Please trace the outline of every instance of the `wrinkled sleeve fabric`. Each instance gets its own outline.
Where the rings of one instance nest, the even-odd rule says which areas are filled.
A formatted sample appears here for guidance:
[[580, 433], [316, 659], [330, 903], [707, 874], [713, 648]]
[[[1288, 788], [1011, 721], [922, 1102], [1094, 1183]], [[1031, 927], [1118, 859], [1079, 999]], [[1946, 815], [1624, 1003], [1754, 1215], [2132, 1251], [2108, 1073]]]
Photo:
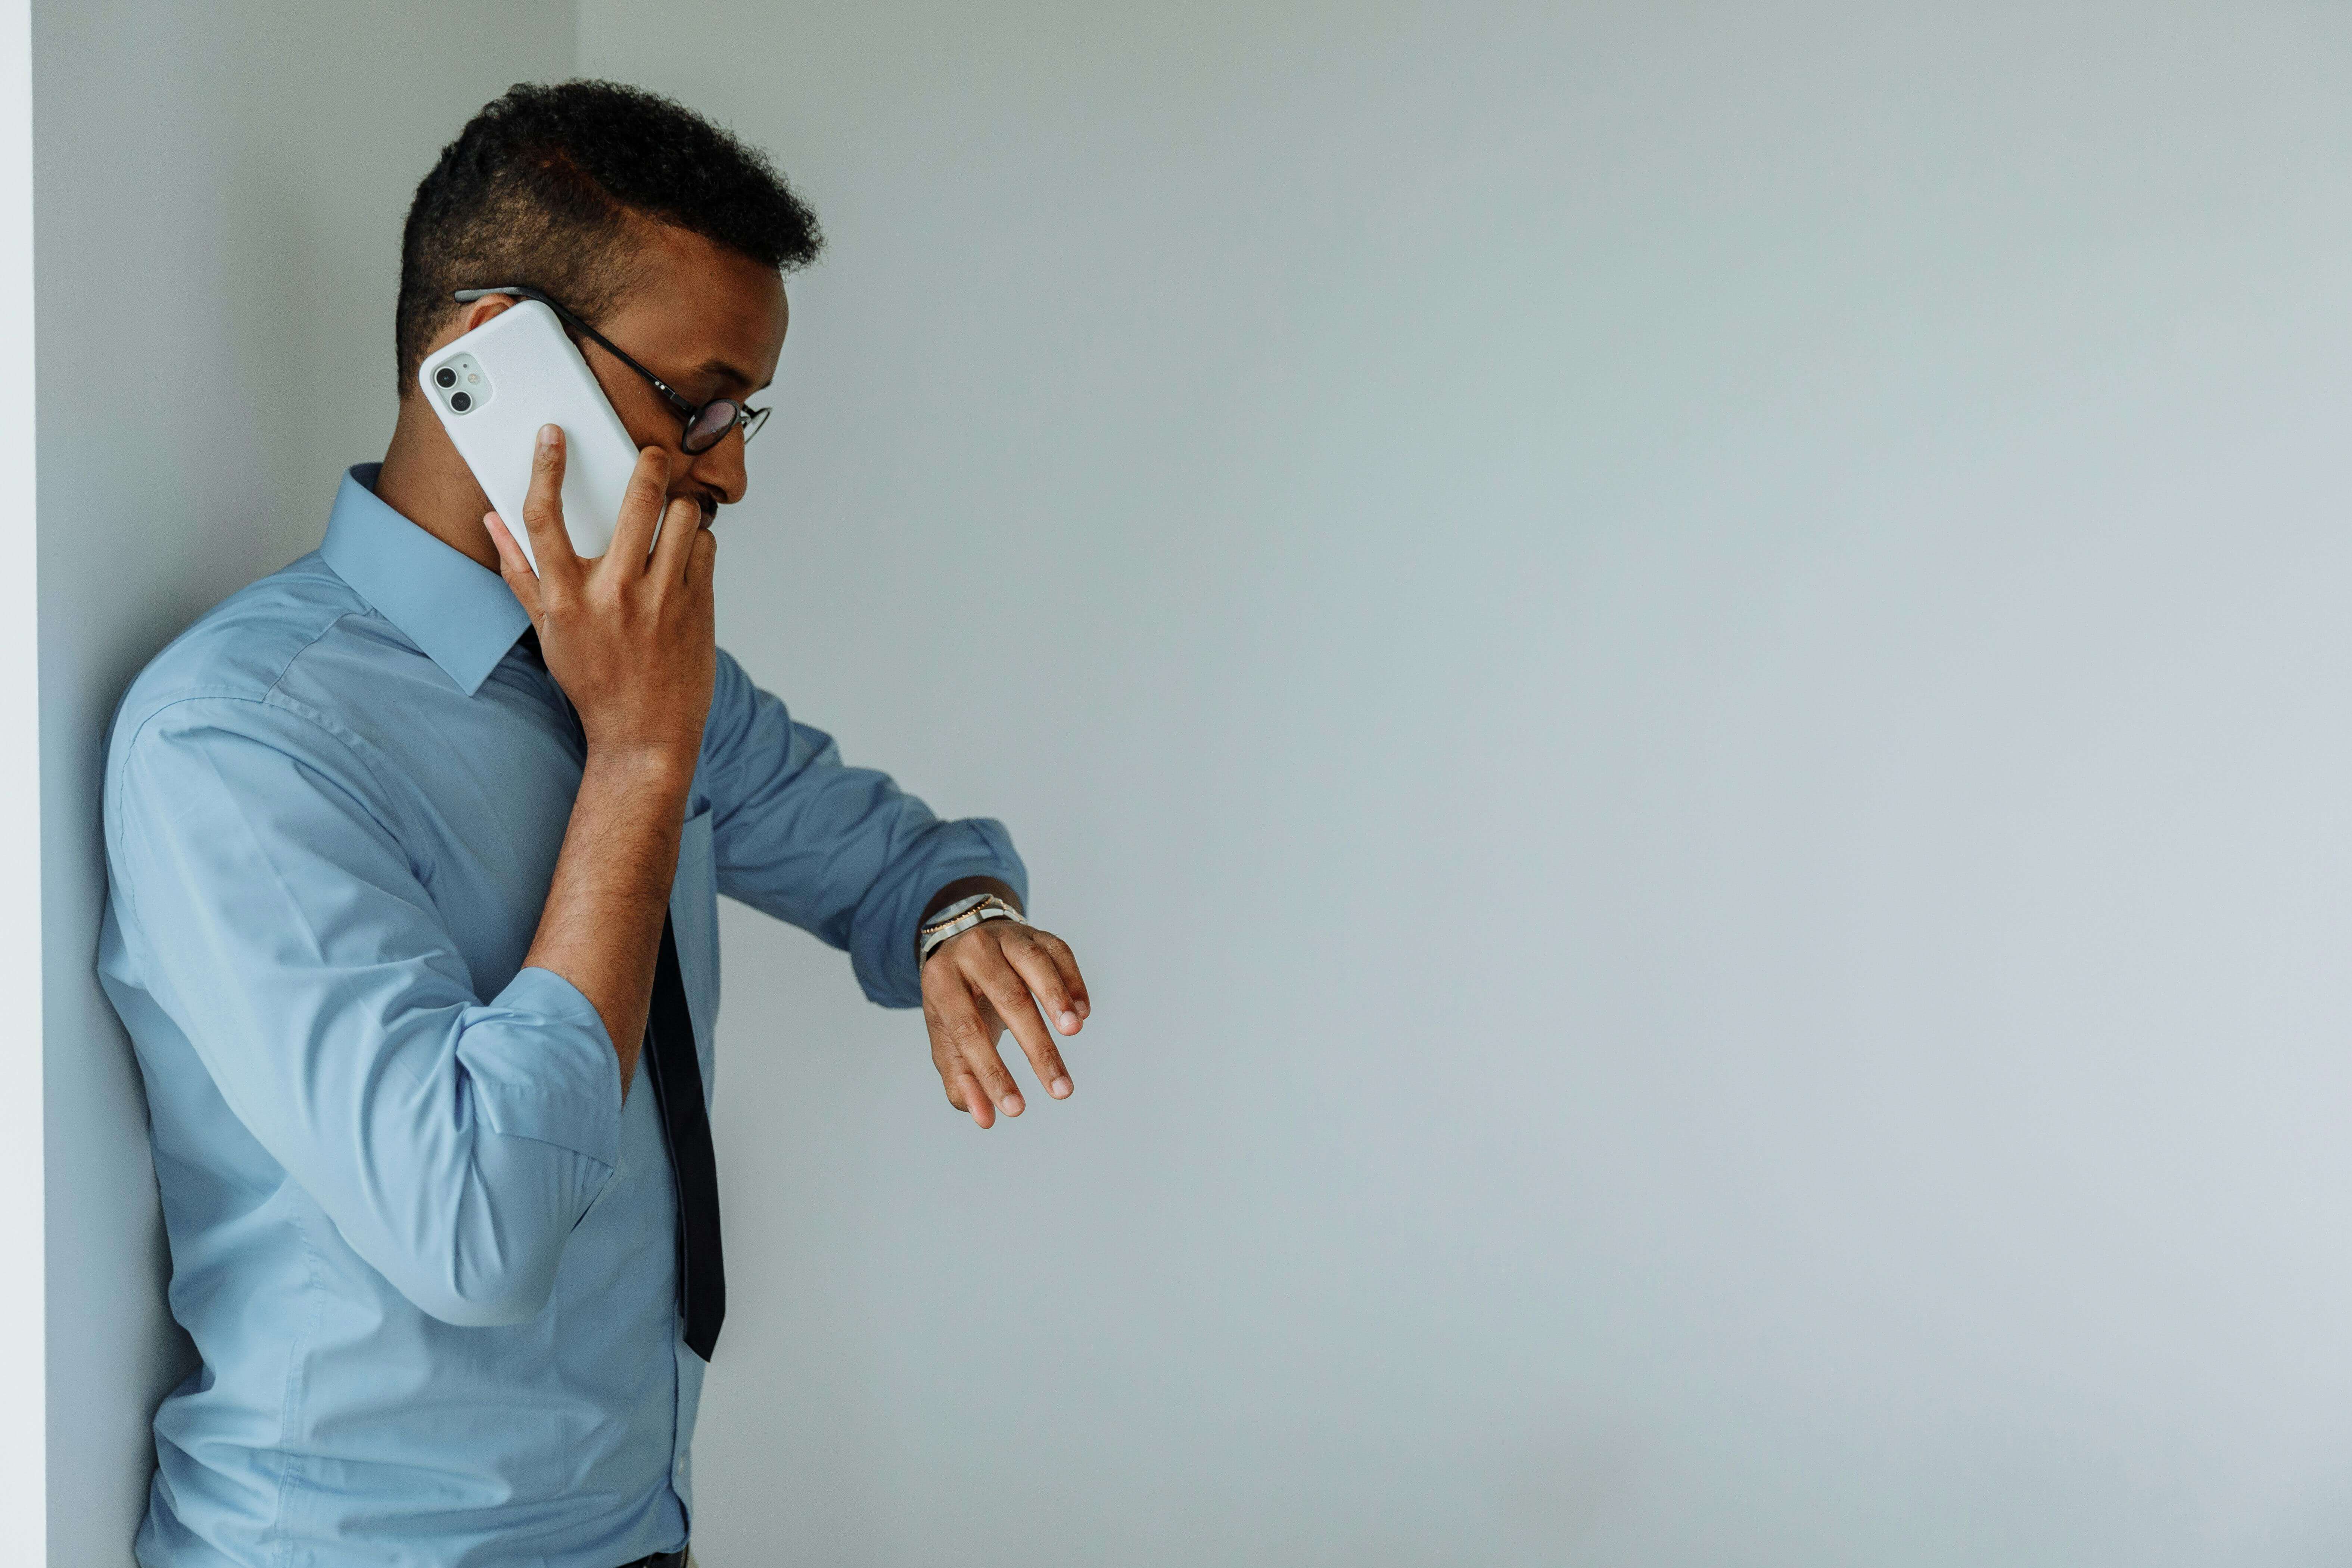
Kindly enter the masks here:
[[545, 1306], [566, 1238], [610, 1179], [618, 1159], [622, 1090], [615, 1055], [598, 1014], [573, 985], [551, 971], [525, 968], [493, 996], [480, 996], [398, 831], [402, 809], [353, 741], [321, 716], [275, 699], [195, 697], [166, 704], [116, 745], [108, 780], [107, 841], [122, 924], [158, 1002], [187, 1036], [234, 1114], [324, 1211], [355, 1251], [423, 1311], [461, 1326], [521, 1322]]
[[830, 735], [792, 719], [782, 700], [755, 686], [735, 661], [721, 649], [703, 752], [703, 787], [709, 799], [719, 890], [849, 952], [856, 977], [869, 999], [887, 1006], [914, 1006], [922, 1000], [915, 944], [918, 921], [929, 897], [948, 882], [973, 875], [999, 877], [1027, 899], [1026, 871], [1003, 826], [992, 819], [940, 820], [881, 772], [846, 766]]

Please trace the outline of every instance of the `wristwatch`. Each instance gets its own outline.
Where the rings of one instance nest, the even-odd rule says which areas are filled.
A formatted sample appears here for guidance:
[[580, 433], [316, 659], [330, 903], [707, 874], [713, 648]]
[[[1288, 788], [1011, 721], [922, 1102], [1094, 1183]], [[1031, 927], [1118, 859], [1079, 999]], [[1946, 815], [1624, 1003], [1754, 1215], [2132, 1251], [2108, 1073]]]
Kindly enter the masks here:
[[940, 946], [954, 937], [990, 920], [1010, 920], [1026, 925], [1021, 912], [1001, 896], [986, 892], [956, 900], [937, 912], [920, 927], [919, 934], [919, 966]]

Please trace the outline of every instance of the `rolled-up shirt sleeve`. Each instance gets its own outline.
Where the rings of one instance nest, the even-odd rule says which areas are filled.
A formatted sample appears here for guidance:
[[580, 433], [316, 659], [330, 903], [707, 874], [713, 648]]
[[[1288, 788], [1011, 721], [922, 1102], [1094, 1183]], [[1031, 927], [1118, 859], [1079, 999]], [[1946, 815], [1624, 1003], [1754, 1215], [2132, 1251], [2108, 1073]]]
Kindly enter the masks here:
[[331, 1218], [354, 1250], [424, 1312], [461, 1326], [520, 1322], [543, 1309], [567, 1238], [610, 1179], [618, 1160], [622, 1089], [615, 1054], [598, 1013], [572, 984], [548, 970], [524, 968], [493, 995], [481, 996], [398, 832], [399, 808], [355, 745], [317, 715], [266, 700], [202, 696], [166, 705], [117, 745], [108, 783], [107, 840], [119, 910], [156, 1000], [186, 1035], [234, 1114]]
[[830, 735], [793, 720], [781, 700], [756, 687], [735, 661], [721, 650], [703, 749], [703, 784], [711, 801], [713, 844], [719, 890], [849, 952], [856, 974], [869, 999], [885, 1005], [913, 1006], [922, 1000], [915, 942], [917, 922], [929, 897], [947, 883], [970, 876], [995, 876], [1027, 898], [1026, 871], [1003, 824], [985, 818], [942, 820], [881, 772], [846, 766]]

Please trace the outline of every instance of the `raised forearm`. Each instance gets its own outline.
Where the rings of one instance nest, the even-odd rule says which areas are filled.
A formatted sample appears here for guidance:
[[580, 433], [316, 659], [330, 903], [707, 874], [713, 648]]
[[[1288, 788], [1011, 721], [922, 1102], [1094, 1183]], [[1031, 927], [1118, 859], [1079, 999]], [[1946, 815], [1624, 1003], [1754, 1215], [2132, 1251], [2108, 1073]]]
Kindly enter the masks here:
[[616, 1050], [625, 1096], [640, 1054], [668, 895], [674, 879], [684, 815], [711, 695], [715, 659], [711, 583], [716, 547], [693, 500], [665, 500], [668, 458], [656, 447], [642, 451], [608, 551], [592, 562], [577, 556], [565, 531], [560, 503], [564, 447], [560, 430], [549, 425], [541, 430], [524, 513], [537, 567], [494, 512], [484, 519], [499, 551], [502, 574], [532, 620], [548, 668], [577, 711], [587, 747], [583, 773], [541, 921], [525, 963], [569, 980], [595, 1008]]
[[592, 744], [541, 920], [524, 963], [551, 971], [575, 985], [598, 1011], [616, 1051], [624, 1090], [632, 1083], [646, 1026], [661, 931], [675, 872], [693, 758], [660, 751], [599, 750]]

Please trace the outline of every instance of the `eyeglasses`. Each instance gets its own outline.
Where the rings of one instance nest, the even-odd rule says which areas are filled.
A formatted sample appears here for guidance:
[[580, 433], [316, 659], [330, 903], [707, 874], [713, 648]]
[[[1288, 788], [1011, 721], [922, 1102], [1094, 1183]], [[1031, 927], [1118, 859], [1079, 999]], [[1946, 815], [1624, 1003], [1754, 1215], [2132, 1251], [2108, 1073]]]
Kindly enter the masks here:
[[732, 398], [715, 398], [698, 405], [692, 403], [569, 309], [540, 290], [525, 286], [506, 285], [492, 288], [459, 289], [453, 296], [457, 302], [469, 303], [493, 294], [532, 300], [548, 307], [567, 325], [590, 338], [651, 384], [685, 423], [680, 446], [690, 456], [708, 451], [740, 426], [746, 443], [764, 426], [771, 409], [751, 407]]

